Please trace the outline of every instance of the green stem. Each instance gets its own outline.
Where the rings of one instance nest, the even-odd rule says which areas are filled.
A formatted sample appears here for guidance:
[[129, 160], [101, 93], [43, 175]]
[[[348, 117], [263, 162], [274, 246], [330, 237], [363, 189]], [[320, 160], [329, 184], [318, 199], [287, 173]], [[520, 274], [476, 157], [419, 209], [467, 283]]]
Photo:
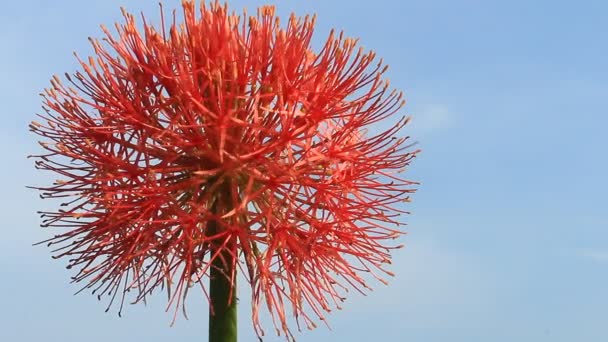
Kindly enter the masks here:
[[[236, 288], [236, 272], [234, 260], [234, 255], [229, 251], [231, 246], [224, 246], [218, 256], [213, 260], [210, 273], [209, 294], [210, 298], [209, 321], [209, 342], [237, 342], [237, 311]], [[210, 234], [214, 234], [218, 232], [220, 225], [214, 220], [208, 221], [208, 230]], [[229, 192], [222, 191], [225, 202], [221, 206], [224, 210], [230, 206]], [[211, 247], [210, 252], [212, 256], [217, 252], [217, 248]], [[217, 201], [211, 209], [217, 214]], [[234, 272], [234, 280], [230, 279], [233, 277]]]
[[[230, 276], [232, 272], [232, 263], [228, 261], [234, 257], [228, 252], [223, 252], [220, 257], [216, 258], [213, 262], [210, 273], [210, 303], [211, 303], [209, 315], [209, 342], [237, 342], [237, 317], [236, 294], [236, 282], [231, 284]], [[226, 260], [225, 263], [222, 259]]]

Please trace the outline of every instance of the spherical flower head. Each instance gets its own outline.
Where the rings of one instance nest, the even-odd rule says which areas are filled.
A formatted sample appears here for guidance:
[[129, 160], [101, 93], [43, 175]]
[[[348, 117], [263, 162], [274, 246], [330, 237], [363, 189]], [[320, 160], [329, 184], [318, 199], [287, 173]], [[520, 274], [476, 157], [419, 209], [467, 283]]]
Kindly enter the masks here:
[[62, 229], [46, 243], [54, 248], [55, 257], [68, 257], [68, 267], [78, 270], [72, 279], [99, 296], [109, 295], [110, 302], [143, 301], [156, 287], [168, 288], [169, 306], [182, 307], [189, 290], [197, 283], [206, 294], [205, 280], [214, 262], [220, 259], [232, 271], [224, 275], [234, 285], [238, 269], [251, 287], [254, 329], [262, 336], [259, 309], [268, 309], [278, 333], [290, 334], [288, 315], [310, 328], [329, 311], [340, 306], [348, 289], [366, 290], [371, 276], [383, 282], [399, 235], [403, 202], [407, 202], [414, 183], [400, 176], [417, 152], [398, 135], [408, 119], [402, 118], [389, 127], [375, 124], [398, 113], [404, 102], [401, 93], [391, 90], [383, 75], [387, 68], [371, 53], [357, 47], [356, 40], [331, 33], [320, 51], [312, 51], [311, 42], [315, 18], [291, 16], [284, 28], [270, 6], [260, 8], [256, 16], [230, 14], [226, 6], [183, 2], [183, 23], [166, 23], [163, 15], [159, 30], [123, 11], [125, 23], [116, 25], [117, 35], [104, 28], [104, 40], [91, 40], [95, 56], [80, 61], [81, 71], [65, 76], [68, 86], [55, 76], [42, 95], [44, 100], [42, 120], [31, 125], [46, 153], [35, 156], [37, 168], [54, 172], [60, 179], [50, 186], [39, 188], [44, 198], [65, 198], [58, 211], [42, 212], [43, 226]]

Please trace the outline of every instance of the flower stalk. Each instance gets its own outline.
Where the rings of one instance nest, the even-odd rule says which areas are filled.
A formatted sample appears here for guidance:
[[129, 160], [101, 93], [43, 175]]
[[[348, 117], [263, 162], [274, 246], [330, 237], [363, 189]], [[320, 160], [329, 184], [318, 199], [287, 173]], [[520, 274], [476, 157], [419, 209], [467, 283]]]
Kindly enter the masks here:
[[[210, 299], [209, 314], [209, 342], [237, 342], [237, 313], [236, 280], [236, 262], [235, 257], [232, 252], [234, 248], [234, 243], [229, 243], [228, 249], [221, 246], [213, 245], [210, 248], [210, 254], [213, 259], [211, 263], [209, 286], [209, 295]], [[211, 210], [212, 214], [220, 217], [222, 211], [228, 211], [232, 209], [231, 201], [230, 186], [227, 184], [222, 186], [223, 188], [218, 197]], [[207, 228], [207, 236], [219, 235], [222, 231], [221, 224], [217, 218], [208, 221]]]
[[237, 342], [237, 306], [235, 282], [225, 275], [233, 272], [233, 266], [228, 266], [221, 261], [221, 258], [232, 259], [231, 253], [221, 252], [219, 257], [214, 261], [210, 272], [210, 297], [209, 320], [209, 342]]

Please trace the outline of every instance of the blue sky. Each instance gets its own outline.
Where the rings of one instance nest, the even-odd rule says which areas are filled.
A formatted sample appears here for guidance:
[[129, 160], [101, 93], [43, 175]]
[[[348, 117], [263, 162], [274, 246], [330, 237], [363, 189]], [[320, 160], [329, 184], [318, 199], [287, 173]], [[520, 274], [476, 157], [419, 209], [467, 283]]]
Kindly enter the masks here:
[[[397, 274], [388, 287], [378, 284], [367, 297], [352, 294], [342, 311], [334, 312], [329, 319], [332, 331], [322, 327], [297, 334], [298, 341], [369, 340], [437, 342], [508, 341], [608, 341], [608, 216], [605, 197], [608, 190], [607, 132], [608, 66], [608, 23], [605, 19], [608, 3], [604, 1], [365, 1], [281, 1], [277, 8], [280, 15], [318, 13], [316, 41], [321, 43], [331, 27], [345, 30], [348, 36], [359, 37], [364, 48], [375, 50], [391, 67], [388, 74], [394, 87], [404, 90], [408, 101], [405, 112], [414, 118], [409, 132], [424, 151], [408, 171], [410, 178], [423, 182], [411, 205], [406, 248], [395, 254], [394, 270]], [[119, 6], [157, 18], [157, 1], [3, 1], [0, 16], [0, 40], [4, 47], [0, 60], [0, 99], [2, 104], [0, 134], [4, 166], [0, 171], [4, 184], [0, 204], [4, 221], [0, 243], [0, 302], [0, 341], [129, 341], [206, 340], [206, 303], [190, 301], [190, 321], [180, 320], [170, 328], [171, 315], [164, 312], [164, 296], [158, 296], [147, 306], [130, 306], [120, 319], [89, 295], [71, 296], [78, 288], [68, 284], [69, 274], [62, 261], [51, 260], [48, 249], [30, 246], [48, 235], [40, 229], [36, 211], [51, 206], [23, 187], [27, 184], [42, 184], [52, 177], [35, 171], [25, 156], [37, 151], [35, 137], [27, 132], [27, 125], [41, 109], [38, 95], [53, 74], [74, 71], [76, 64], [71, 52], [89, 53], [87, 36], [101, 36], [99, 24], [110, 25], [120, 19]], [[242, 303], [240, 322], [241, 341], [254, 340], [246, 303]], [[249, 8], [252, 13], [261, 1], [231, 1], [231, 9]], [[167, 8], [176, 7], [180, 1], [164, 1]], [[271, 334], [265, 341], [275, 341]]]

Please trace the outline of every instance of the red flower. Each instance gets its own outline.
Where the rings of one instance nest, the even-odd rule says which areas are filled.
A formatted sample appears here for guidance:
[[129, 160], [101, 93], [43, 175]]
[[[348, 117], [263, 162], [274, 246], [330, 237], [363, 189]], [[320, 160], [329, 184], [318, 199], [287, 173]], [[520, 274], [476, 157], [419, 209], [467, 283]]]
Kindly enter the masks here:
[[55, 257], [69, 257], [68, 266], [79, 269], [73, 279], [99, 295], [111, 295], [110, 306], [118, 295], [121, 307], [129, 291], [137, 303], [159, 286], [167, 286], [171, 306], [181, 307], [190, 287], [197, 282], [206, 293], [203, 277], [208, 276], [213, 262], [220, 261], [230, 273], [225, 275], [232, 285], [238, 267], [252, 287], [254, 328], [263, 335], [258, 317], [259, 306], [266, 306], [278, 330], [289, 334], [286, 310], [312, 328], [314, 319], [324, 320], [324, 313], [340, 305], [348, 288], [367, 290], [366, 273], [382, 281], [395, 242], [400, 233], [399, 202], [407, 202], [414, 183], [399, 176], [416, 154], [397, 134], [407, 122], [406, 118], [377, 134], [378, 126], [366, 129], [398, 112], [403, 104], [401, 93], [391, 91], [383, 76], [386, 69], [373, 52], [364, 53], [355, 40], [331, 34], [320, 52], [312, 52], [310, 45], [315, 18], [290, 16], [286, 29], [281, 27], [272, 7], [262, 7], [255, 18], [227, 14], [227, 7], [202, 5], [198, 14], [193, 2], [183, 1], [184, 24], [164, 25], [158, 31], [144, 21], [140, 32], [132, 15], [124, 13], [126, 24], [117, 25], [118, 36], [105, 29], [105, 44], [92, 39], [96, 56], [80, 62], [83, 71], [65, 77], [71, 85], [66, 87], [57, 76], [45, 92], [43, 123], [32, 123], [31, 130], [43, 137], [46, 154], [36, 156], [36, 167], [52, 171], [61, 178], [50, 187], [39, 187], [44, 198], [68, 198], [58, 211], [43, 213], [43, 226], [61, 228], [65, 231], [45, 242], [55, 247]]

